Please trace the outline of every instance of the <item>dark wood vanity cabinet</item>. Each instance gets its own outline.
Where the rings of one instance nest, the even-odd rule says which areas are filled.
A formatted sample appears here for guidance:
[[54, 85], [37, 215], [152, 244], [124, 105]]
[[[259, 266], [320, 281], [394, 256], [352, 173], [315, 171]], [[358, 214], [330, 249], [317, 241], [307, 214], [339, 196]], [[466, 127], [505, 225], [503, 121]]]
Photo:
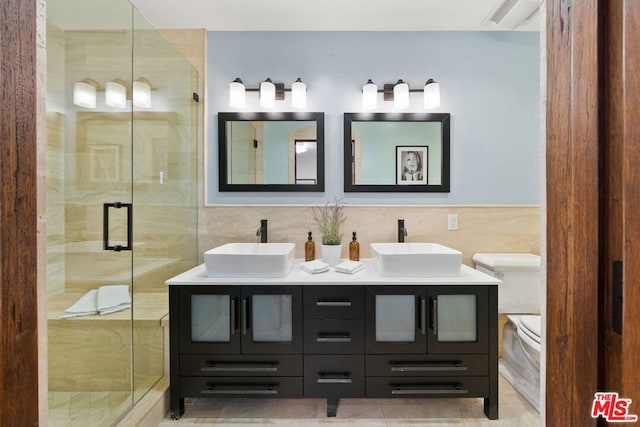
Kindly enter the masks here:
[[491, 419], [498, 418], [497, 349], [497, 286], [456, 285], [404, 286], [385, 285], [287, 286], [283, 285], [253, 286], [170, 286], [171, 370], [171, 418], [179, 418], [184, 411], [184, 397], [304, 397], [327, 398], [327, 415], [335, 416], [339, 397], [484, 397], [486, 415]]
[[497, 352], [497, 287], [493, 286], [367, 286], [366, 291], [366, 371], [365, 395], [370, 397], [484, 397], [485, 413], [490, 419], [498, 419]]
[[299, 397], [303, 395], [302, 316], [302, 288], [298, 286], [171, 286], [169, 294], [170, 314], [170, 343], [171, 417], [177, 419], [184, 413], [184, 397]]
[[346, 397], [365, 397], [364, 336], [365, 332], [364, 311], [364, 288], [360, 286], [319, 286], [315, 287], [305, 287], [303, 291], [304, 310], [304, 397], [327, 398], [327, 416], [336, 416], [338, 399]]

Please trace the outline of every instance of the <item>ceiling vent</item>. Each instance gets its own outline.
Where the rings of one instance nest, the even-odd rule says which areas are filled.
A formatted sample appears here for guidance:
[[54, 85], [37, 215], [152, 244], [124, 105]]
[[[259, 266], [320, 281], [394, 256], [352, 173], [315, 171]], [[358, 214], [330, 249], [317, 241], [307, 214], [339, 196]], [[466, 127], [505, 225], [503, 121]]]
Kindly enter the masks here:
[[514, 29], [526, 22], [536, 14], [541, 4], [541, 0], [501, 0], [491, 11], [483, 21], [483, 23], [489, 23], [501, 28], [510, 29]]

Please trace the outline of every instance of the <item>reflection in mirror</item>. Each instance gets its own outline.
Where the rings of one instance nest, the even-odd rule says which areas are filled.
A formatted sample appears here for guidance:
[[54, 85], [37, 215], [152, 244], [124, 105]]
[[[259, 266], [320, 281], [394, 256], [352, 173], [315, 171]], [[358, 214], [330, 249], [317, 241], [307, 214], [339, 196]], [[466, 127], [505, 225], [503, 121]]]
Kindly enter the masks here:
[[394, 114], [380, 113], [370, 114], [344, 113], [344, 192], [450, 192], [450, 143], [449, 114], [444, 113], [430, 114], [416, 113]]
[[295, 139], [295, 184], [317, 184], [317, 170], [316, 166], [317, 160], [317, 140], [301, 139]]
[[324, 144], [323, 113], [219, 113], [218, 122], [219, 168], [219, 191], [324, 191]]

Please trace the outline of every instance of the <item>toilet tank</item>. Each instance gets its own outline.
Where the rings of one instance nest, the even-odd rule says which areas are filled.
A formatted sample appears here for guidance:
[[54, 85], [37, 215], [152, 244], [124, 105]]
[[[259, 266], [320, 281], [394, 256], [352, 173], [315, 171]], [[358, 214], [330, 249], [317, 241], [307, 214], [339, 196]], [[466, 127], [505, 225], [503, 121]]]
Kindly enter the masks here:
[[499, 313], [528, 314], [540, 314], [541, 285], [540, 280], [541, 261], [540, 256], [526, 253], [475, 253], [472, 258], [476, 269], [500, 279], [502, 283], [498, 286], [498, 309]]

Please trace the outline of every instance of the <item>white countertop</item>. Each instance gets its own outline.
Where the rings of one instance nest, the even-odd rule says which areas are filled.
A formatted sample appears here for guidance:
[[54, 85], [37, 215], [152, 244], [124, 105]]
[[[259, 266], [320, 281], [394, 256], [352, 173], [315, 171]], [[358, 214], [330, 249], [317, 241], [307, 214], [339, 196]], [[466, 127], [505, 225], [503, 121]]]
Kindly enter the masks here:
[[338, 273], [331, 268], [326, 272], [315, 274], [308, 273], [300, 269], [301, 259], [296, 261], [290, 273], [286, 277], [272, 278], [215, 278], [207, 276], [204, 263], [199, 265], [166, 281], [167, 285], [301, 285], [431, 285], [498, 285], [501, 280], [462, 264], [460, 275], [451, 277], [390, 277], [382, 276], [376, 272], [371, 260], [365, 259], [361, 261], [364, 268], [353, 274]]

